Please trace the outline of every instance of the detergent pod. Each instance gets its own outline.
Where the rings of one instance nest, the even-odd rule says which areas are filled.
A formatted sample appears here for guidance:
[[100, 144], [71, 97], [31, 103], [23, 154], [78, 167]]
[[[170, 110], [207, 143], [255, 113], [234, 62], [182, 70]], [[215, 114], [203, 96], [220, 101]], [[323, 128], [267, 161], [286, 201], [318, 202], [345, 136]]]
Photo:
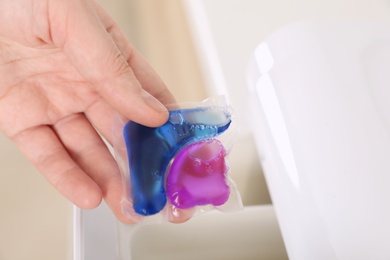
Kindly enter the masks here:
[[[234, 183], [228, 176], [228, 166], [225, 158], [230, 151], [236, 130], [236, 123], [231, 110], [224, 98], [218, 97], [195, 103], [175, 104], [168, 106], [169, 112], [169, 119], [164, 125], [154, 128], [144, 126], [137, 123], [120, 118], [114, 128], [114, 148], [118, 164], [122, 172], [125, 191], [122, 202], [123, 211], [137, 221], [160, 214], [164, 219], [173, 220], [181, 217], [182, 212], [199, 207], [222, 207], [231, 197], [235, 206], [241, 206], [241, 199]], [[191, 215], [197, 213], [192, 210]]]

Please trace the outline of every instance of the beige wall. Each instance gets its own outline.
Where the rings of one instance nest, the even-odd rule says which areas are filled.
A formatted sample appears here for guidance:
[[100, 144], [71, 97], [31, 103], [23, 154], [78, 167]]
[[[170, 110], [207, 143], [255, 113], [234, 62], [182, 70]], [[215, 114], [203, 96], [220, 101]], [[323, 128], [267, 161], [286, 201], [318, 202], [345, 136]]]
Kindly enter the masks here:
[[70, 246], [71, 248], [71, 204], [64, 199], [50, 186], [46, 182], [26, 159], [25, 160], [16, 147], [4, 136], [0, 134], [0, 252], [0, 260], [19, 260], [70, 259], [71, 253]]

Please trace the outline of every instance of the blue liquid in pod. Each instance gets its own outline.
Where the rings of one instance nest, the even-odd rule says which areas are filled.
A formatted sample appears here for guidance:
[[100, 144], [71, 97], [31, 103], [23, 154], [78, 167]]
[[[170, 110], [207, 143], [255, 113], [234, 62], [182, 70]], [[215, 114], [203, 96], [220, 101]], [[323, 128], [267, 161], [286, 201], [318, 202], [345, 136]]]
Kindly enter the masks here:
[[161, 127], [153, 128], [147, 127], [131, 121], [126, 124], [123, 132], [128, 154], [128, 159], [130, 171], [130, 178], [131, 196], [133, 203], [133, 207], [136, 213], [146, 216], [156, 214], [164, 208], [167, 199], [164, 184], [165, 173], [170, 162], [179, 150], [189, 144], [198, 141], [212, 138], [228, 129], [231, 122], [230, 114], [220, 107], [200, 107], [202, 108], [183, 109], [170, 111], [170, 120]]

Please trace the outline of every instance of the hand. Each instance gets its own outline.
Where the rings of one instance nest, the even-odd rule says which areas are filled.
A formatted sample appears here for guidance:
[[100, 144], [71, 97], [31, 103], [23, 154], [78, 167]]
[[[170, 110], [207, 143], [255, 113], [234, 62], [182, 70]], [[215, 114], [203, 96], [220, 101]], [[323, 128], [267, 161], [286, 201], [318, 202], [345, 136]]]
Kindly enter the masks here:
[[161, 80], [125, 38], [118, 27], [106, 13], [96, 3], [86, 0], [13, 0], [0, 2], [0, 130], [13, 140], [24, 154], [56, 189], [77, 206], [88, 209], [96, 207], [104, 198], [116, 216], [123, 222], [133, 222], [130, 218], [122, 214], [120, 204], [122, 193], [121, 177], [116, 163], [97, 132], [111, 142], [111, 131], [115, 114], [119, 112], [127, 118], [148, 126], [160, 126], [167, 120], [168, 112], [163, 104], [175, 102], [173, 97]]

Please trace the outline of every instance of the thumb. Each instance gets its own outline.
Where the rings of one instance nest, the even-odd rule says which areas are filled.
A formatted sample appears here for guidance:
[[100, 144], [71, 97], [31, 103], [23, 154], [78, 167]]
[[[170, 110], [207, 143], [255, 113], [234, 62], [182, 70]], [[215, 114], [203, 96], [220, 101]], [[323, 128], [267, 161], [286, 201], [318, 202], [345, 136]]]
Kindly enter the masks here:
[[52, 16], [55, 21], [51, 23], [51, 33], [54, 44], [62, 49], [72, 64], [85, 80], [89, 82], [102, 97], [115, 109], [129, 119], [148, 126], [159, 126], [166, 122], [168, 115], [167, 110], [163, 104], [143, 89], [141, 84], [128, 64], [127, 60], [135, 53], [135, 49], [130, 53], [130, 57], [125, 58], [116, 45], [104, 26], [95, 12], [93, 7], [88, 0], [70, 0], [66, 1], [58, 1]]

